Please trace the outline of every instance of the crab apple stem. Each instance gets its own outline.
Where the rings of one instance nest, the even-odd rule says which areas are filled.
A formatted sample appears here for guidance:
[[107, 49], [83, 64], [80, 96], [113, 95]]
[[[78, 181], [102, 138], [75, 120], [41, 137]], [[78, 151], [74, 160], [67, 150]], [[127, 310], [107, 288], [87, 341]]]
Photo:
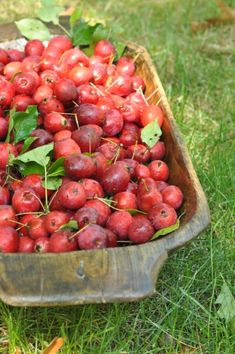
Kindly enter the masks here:
[[12, 76], [12, 78], [10, 80], [11, 83], [13, 83], [16, 77], [17, 76], [23, 72], [21, 71], [17, 72]]
[[110, 57], [109, 64], [110, 66], [112, 64], [115, 58], [115, 55], [111, 55]]
[[108, 91], [111, 87], [112, 89], [112, 85], [113, 87], [119, 80], [119, 78], [115, 80], [107, 87], [107, 89]]
[[51, 204], [53, 201], [59, 190], [58, 188], [57, 190], [52, 197], [48, 205], [49, 209], [50, 209]]
[[21, 228], [27, 226], [27, 224], [24, 224], [15, 220], [9, 219], [7, 219], [11, 222], [13, 222], [19, 225], [21, 225], [20, 229]]
[[71, 35], [69, 31], [62, 25], [58, 22], [57, 26], [58, 24], [58, 28], [59, 27], [66, 33], [69, 38], [71, 37]]
[[137, 90], [136, 88], [136, 92], [140, 93], [147, 107], [148, 105], [149, 107], [149, 104], [146, 99], [142, 90], [142, 89], [141, 85]]
[[108, 199], [97, 197], [93, 198], [96, 199], [104, 203], [104, 204], [117, 211], [122, 211], [122, 210], [117, 208], [113, 206], [112, 205], [112, 200], [111, 202], [111, 203], [110, 203], [106, 201]]
[[39, 212], [24, 212], [16, 214], [16, 216], [29, 215], [37, 215], [39, 217], [43, 215], [45, 215], [45, 213]]
[[91, 82], [90, 81], [90, 86], [91, 86], [96, 89], [99, 94], [104, 97], [105, 97], [105, 96], [101, 90], [94, 84]]
[[159, 91], [159, 88], [157, 88], [146, 98], [147, 102], [153, 95]]
[[72, 101], [76, 107], [79, 107], [79, 104], [75, 101], [74, 100]]
[[178, 219], [179, 217], [179, 220], [185, 215], [186, 211], [185, 210], [179, 215]]
[[138, 59], [141, 54], [140, 50], [132, 60], [134, 64], [135, 63], [137, 59]]
[[[124, 211], [130, 212], [135, 211], [141, 214], [146, 215], [146, 213], [140, 210], [136, 209], [123, 209], [117, 208], [112, 205], [112, 203], [116, 203], [117, 202], [111, 201], [111, 203], [110, 203], [106, 201], [108, 199], [97, 197], [96, 197], [92, 199], [96, 199], [102, 202], [106, 205], [110, 207], [112, 209], [118, 211], [122, 211], [126, 210]], [[109, 199], [108, 201], [110, 201]]]
[[157, 102], [156, 105], [157, 107], [163, 99], [163, 96], [161, 96]]
[[79, 230], [73, 234], [67, 239], [71, 240], [72, 239], [87, 228], [87, 227], [91, 225], [93, 223], [89, 223], [87, 224]]
[[138, 141], [136, 140], [134, 149], [133, 153], [131, 157], [131, 161], [132, 160], [134, 159], [137, 147]]
[[116, 163], [119, 156], [119, 155], [121, 148], [119, 145], [118, 148], [112, 160], [111, 161], [113, 160], [113, 164], [115, 164]]
[[110, 139], [109, 139], [102, 137], [101, 136], [101, 140], [103, 140], [108, 142], [116, 146], [119, 144], [115, 142]]
[[[43, 166], [44, 168], [44, 172], [45, 188], [45, 208], [43, 205], [43, 210], [47, 212], [48, 214], [49, 210], [48, 198], [47, 185], [47, 171], [45, 163]], [[42, 203], [41, 204], [42, 206]]]
[[62, 112], [52, 111], [52, 113], [58, 113], [62, 115], [68, 115], [75, 116], [76, 114], [76, 113]]
[[143, 185], [144, 183], [144, 187], [147, 193], [148, 191], [149, 193], [149, 189], [147, 185], [145, 180], [143, 179], [142, 178]]

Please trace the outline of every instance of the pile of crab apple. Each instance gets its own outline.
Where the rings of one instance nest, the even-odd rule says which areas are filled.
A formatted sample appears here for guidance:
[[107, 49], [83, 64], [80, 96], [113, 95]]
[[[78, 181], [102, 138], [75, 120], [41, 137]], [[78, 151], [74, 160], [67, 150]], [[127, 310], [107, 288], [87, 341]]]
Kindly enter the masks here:
[[[23, 52], [16, 49], [0, 50], [0, 241], [0, 252], [66, 252], [145, 243], [151, 239], [157, 230], [168, 227], [177, 221], [177, 209], [181, 206], [183, 199], [182, 191], [176, 186], [168, 184], [169, 168], [163, 160], [166, 148], [164, 142], [160, 140], [150, 149], [141, 139], [141, 130], [155, 119], [161, 128], [164, 120], [164, 113], [158, 105], [148, 104], [143, 94], [145, 87], [145, 81], [135, 73], [135, 64], [131, 58], [123, 56], [114, 63], [115, 47], [109, 40], [101, 40], [96, 44], [93, 55], [89, 57], [78, 47], [73, 47], [71, 40], [65, 36], [52, 37], [46, 47], [40, 40], [28, 40]], [[13, 143], [15, 137], [11, 133], [9, 142], [5, 142], [9, 127], [9, 111], [14, 108], [20, 112], [35, 104], [39, 113], [36, 128], [30, 135], [37, 138], [28, 149], [31, 150], [53, 142], [53, 161], [64, 157], [64, 173], [61, 186], [56, 190], [46, 190], [43, 186], [43, 176], [35, 173], [22, 177], [19, 170], [14, 177], [8, 173], [9, 155], [19, 156], [24, 142]], [[78, 229], [62, 227], [72, 220], [77, 222]], [[49, 208], [46, 212], [43, 208], [46, 192], [49, 199]]]

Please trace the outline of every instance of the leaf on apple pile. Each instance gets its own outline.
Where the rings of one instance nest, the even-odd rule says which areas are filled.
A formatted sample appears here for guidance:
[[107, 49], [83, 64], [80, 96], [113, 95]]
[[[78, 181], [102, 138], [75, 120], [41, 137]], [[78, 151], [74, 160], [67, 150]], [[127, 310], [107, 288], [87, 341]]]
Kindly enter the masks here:
[[82, 15], [82, 9], [83, 8], [79, 7], [75, 9], [72, 13], [69, 19], [69, 22], [71, 30], [73, 30], [74, 27], [77, 22], [81, 19]]
[[226, 322], [230, 322], [233, 319], [235, 319], [235, 301], [234, 297], [231, 292], [228, 286], [224, 280], [224, 282], [221, 291], [216, 300], [215, 303], [221, 305], [217, 312], [218, 316], [222, 319], [225, 319]]
[[63, 156], [52, 163], [48, 169], [48, 177], [52, 177], [63, 176], [65, 175], [64, 168], [64, 162], [65, 158]]
[[[127, 211], [132, 215], [135, 216], [133, 215], [143, 214], [141, 215], [146, 215], [147, 213], [143, 211], [136, 209], [124, 209]], [[120, 210], [122, 210], [121, 208]]]
[[85, 50], [87, 55], [92, 55], [95, 43], [103, 39], [110, 39], [114, 44], [116, 48], [116, 53], [115, 60], [117, 60], [123, 53], [125, 49], [126, 45], [118, 38], [118, 34], [123, 32], [124, 29], [112, 24], [109, 29], [102, 23], [93, 19], [92, 23], [82, 18], [82, 8], [76, 8], [70, 17], [70, 29], [72, 40], [74, 45], [88, 46], [90, 47]]
[[93, 35], [95, 31], [101, 24], [97, 23], [95, 25], [91, 25], [83, 19], [81, 19], [77, 22], [77, 26], [76, 24], [71, 28], [72, 32], [72, 39], [73, 43], [75, 46], [77, 45], [81, 46], [86, 45], [90, 45], [94, 42], [93, 39]]
[[[10, 165], [17, 165], [20, 172], [23, 176], [27, 176], [33, 174], [39, 174], [45, 178], [42, 183], [45, 188], [51, 190], [57, 190], [62, 184], [62, 180], [61, 176], [65, 176], [64, 169], [64, 158], [60, 158], [55, 161], [51, 164], [51, 157], [49, 156], [55, 144], [51, 143], [50, 144], [44, 145], [34, 149], [26, 152], [16, 157], [13, 156], [10, 161]], [[25, 140], [26, 146], [29, 146], [30, 142], [32, 143], [31, 137]]]
[[42, 41], [47, 40], [50, 38], [50, 32], [46, 25], [39, 20], [38, 19], [34, 19], [26, 18], [15, 22], [16, 25], [21, 34], [28, 39], [38, 39]]
[[61, 226], [59, 229], [63, 230], [66, 229], [79, 230], [78, 224], [76, 220], [70, 220], [69, 222]]
[[21, 150], [21, 154], [25, 153], [29, 148], [34, 141], [38, 139], [38, 137], [28, 137], [24, 142], [23, 146]]
[[34, 162], [41, 166], [45, 166], [49, 163], [50, 159], [48, 156], [48, 155], [53, 149], [54, 145], [55, 144], [51, 143], [36, 148], [14, 158], [12, 162], [14, 165], [14, 162], [22, 162], [28, 164], [26, 163]]
[[57, 190], [62, 184], [62, 178], [56, 177], [50, 177], [48, 178], [46, 179], [48, 180], [43, 180], [42, 183], [43, 187], [50, 190]]
[[166, 235], [178, 229], [179, 229], [180, 225], [180, 221], [179, 218], [178, 218], [175, 224], [174, 224], [170, 226], [159, 230], [154, 234], [150, 240], [151, 241], [157, 239], [158, 237]]
[[141, 139], [150, 149], [159, 141], [160, 137], [162, 134], [162, 132], [156, 120], [154, 120], [151, 122], [142, 129], [141, 134]]
[[15, 108], [13, 108], [10, 112], [9, 126], [6, 141], [9, 142], [10, 138], [10, 134], [13, 130], [14, 136], [14, 143], [17, 143], [27, 138], [33, 131], [37, 126], [37, 121], [38, 115], [37, 106], [28, 106], [25, 112], [16, 112]]
[[115, 60], [118, 60], [123, 54], [125, 50], [126, 46], [126, 44], [120, 41], [118, 41], [114, 40], [113, 42], [116, 48], [116, 51]]
[[17, 161], [13, 161], [13, 164], [17, 164], [20, 172], [23, 176], [27, 176], [33, 174], [38, 174], [43, 176], [45, 171], [43, 166], [42, 166], [35, 162], [31, 162], [25, 163]]
[[8, 132], [6, 137], [5, 142], [9, 142], [8, 143], [10, 142], [10, 138], [11, 138], [10, 134], [14, 126], [14, 122], [13, 117], [16, 111], [16, 109], [14, 108], [10, 110], [9, 115], [9, 119]]
[[60, 6], [57, 5], [57, 1], [55, 0], [41, 0], [41, 6], [39, 10], [38, 11], [38, 16], [42, 21], [47, 22], [51, 22], [56, 25], [60, 24], [59, 23], [59, 17], [60, 13], [64, 10], [64, 7]]

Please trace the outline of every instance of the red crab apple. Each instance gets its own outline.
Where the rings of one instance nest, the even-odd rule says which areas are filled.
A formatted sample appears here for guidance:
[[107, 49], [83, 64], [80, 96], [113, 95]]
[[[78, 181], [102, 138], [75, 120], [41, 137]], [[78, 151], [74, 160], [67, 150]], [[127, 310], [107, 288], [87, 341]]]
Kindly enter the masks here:
[[55, 83], [54, 87], [54, 91], [56, 98], [60, 100], [61, 102], [66, 103], [73, 102], [71, 101], [76, 100], [77, 96], [77, 90], [75, 85], [73, 81], [69, 79], [65, 78], [62, 78]]
[[42, 55], [45, 48], [42, 42], [43, 41], [41, 41], [37, 39], [32, 39], [34, 40], [29, 40], [26, 44], [24, 49], [26, 57], [27, 56], [32, 56], [36, 55], [40, 56]]
[[103, 58], [103, 62], [105, 63], [109, 63], [110, 59], [115, 53], [115, 49], [114, 45], [109, 41], [104, 39], [100, 41], [96, 44], [94, 51], [94, 54]]
[[34, 252], [37, 253], [47, 253], [49, 250], [49, 245], [50, 241], [49, 237], [42, 236], [40, 237], [35, 240], [34, 247]]
[[156, 180], [167, 181], [167, 180], [169, 176], [169, 169], [167, 165], [164, 161], [159, 160], [155, 160], [150, 163], [149, 166], [148, 165], [151, 175], [151, 177]]
[[96, 221], [99, 225], [103, 226], [106, 224], [107, 220], [111, 213], [111, 211], [110, 207], [100, 200], [93, 199], [95, 200], [89, 200], [85, 203], [84, 207], [87, 207], [92, 208], [96, 210], [98, 214], [97, 221]]
[[48, 235], [48, 233], [45, 227], [45, 223], [44, 218], [40, 217], [33, 217], [28, 223], [29, 235], [31, 238], [36, 240], [37, 239], [43, 237], [47, 237]]
[[180, 188], [176, 186], [172, 185], [168, 185], [162, 192], [163, 202], [168, 204], [174, 208], [174, 209], [178, 209], [182, 205], [183, 199], [183, 194]]
[[56, 160], [60, 158], [60, 157], [64, 157], [65, 158], [73, 155], [74, 154], [80, 154], [81, 151], [80, 148], [76, 142], [71, 138], [69, 138], [55, 142], [54, 147], [54, 156]]
[[155, 231], [151, 223], [146, 216], [142, 215], [136, 215], [132, 217], [134, 218], [133, 219], [132, 223], [128, 229], [128, 238], [135, 243], [138, 244], [144, 243], [150, 240], [150, 239], [153, 235]]
[[117, 164], [112, 165], [106, 169], [105, 173], [101, 178], [100, 182], [104, 190], [107, 194], [112, 195], [126, 190], [127, 187], [130, 180], [130, 176], [126, 168], [122, 166]]
[[107, 247], [107, 235], [105, 230], [102, 226], [92, 224], [92, 225], [85, 226], [83, 231], [80, 232], [77, 236], [78, 244], [80, 249], [88, 250], [89, 249], [99, 249]]
[[87, 152], [91, 153], [96, 151], [95, 150], [99, 147], [101, 141], [101, 137], [103, 133], [103, 132], [102, 128], [97, 125], [93, 124], [86, 124], [88, 125], [81, 126], [80, 129], [75, 130], [72, 134], [72, 138], [79, 146], [82, 152]]
[[77, 221], [79, 228], [81, 228], [88, 224], [94, 224], [98, 223], [98, 219], [99, 215], [97, 210], [94, 208], [85, 206], [81, 208], [74, 214], [73, 219]]
[[125, 211], [115, 211], [115, 212], [111, 214], [107, 222], [106, 227], [117, 235], [118, 239], [122, 240], [126, 240], [127, 238], [128, 230], [130, 226], [132, 223], [133, 219], [129, 212]]
[[62, 211], [56, 210], [57, 211], [52, 211], [46, 215], [44, 219], [45, 221], [45, 227], [47, 231], [47, 232], [51, 234], [55, 232], [63, 225], [69, 222], [69, 217], [68, 213]]
[[41, 207], [40, 198], [32, 188], [26, 188], [22, 187], [17, 189], [16, 190], [13, 195], [12, 200], [12, 205], [14, 209], [17, 213], [34, 212], [39, 211]]
[[157, 120], [159, 126], [161, 127], [163, 123], [164, 119], [164, 115], [162, 110], [159, 106], [155, 105], [148, 105], [144, 110], [141, 115], [140, 117], [140, 121], [142, 126], [145, 126], [154, 120]]
[[0, 205], [0, 226], [9, 226], [14, 228], [16, 225], [16, 217], [14, 209], [9, 205]]
[[13, 145], [8, 143], [4, 143], [0, 142], [0, 169], [5, 169], [8, 163], [9, 159], [9, 155], [11, 154], [15, 156], [17, 156], [18, 155], [16, 147]]
[[61, 230], [54, 233], [53, 233], [49, 239], [49, 243], [48, 252], [56, 253], [67, 252], [75, 251], [78, 248], [77, 239], [70, 230]]
[[63, 207], [70, 209], [75, 210], [81, 207], [85, 204], [86, 200], [86, 194], [84, 189], [80, 183], [76, 182], [69, 182], [64, 185], [61, 186], [58, 192], [58, 197], [60, 202]]
[[88, 178], [92, 176], [95, 172], [96, 168], [95, 167], [94, 161], [88, 156], [82, 154], [78, 154], [76, 155], [72, 155], [67, 157], [64, 161], [64, 167], [66, 175], [74, 179]]
[[148, 216], [148, 218], [156, 230], [168, 227], [176, 223], [177, 217], [176, 211], [172, 207], [165, 203], [158, 203], [149, 211]]
[[114, 195], [113, 200], [113, 201], [115, 208], [122, 209], [135, 209], [137, 208], [136, 199], [136, 195], [130, 192], [126, 191], [124, 192], [120, 192]]
[[21, 236], [23, 237], [19, 237], [19, 239], [18, 252], [23, 253], [33, 253], [34, 251], [34, 240], [31, 238], [27, 236]]
[[15, 229], [11, 227], [7, 226], [0, 226], [0, 252], [5, 253], [14, 253], [18, 251], [19, 239], [18, 235]]

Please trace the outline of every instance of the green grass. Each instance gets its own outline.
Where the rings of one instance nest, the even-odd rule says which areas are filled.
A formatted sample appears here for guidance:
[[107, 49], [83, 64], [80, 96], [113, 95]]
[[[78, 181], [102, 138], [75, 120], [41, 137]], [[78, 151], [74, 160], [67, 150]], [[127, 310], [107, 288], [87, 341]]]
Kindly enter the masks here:
[[[208, 199], [211, 212], [211, 226], [192, 243], [170, 256], [159, 277], [155, 295], [138, 303], [128, 304], [93, 305], [62, 308], [14, 308], [0, 303], [0, 353], [14, 352], [17, 345], [25, 353], [38, 353], [56, 336], [63, 336], [67, 339], [61, 353], [76, 354], [122, 354], [192, 353], [231, 354], [235, 352], [235, 336], [231, 325], [220, 319], [217, 314], [218, 306], [215, 301], [221, 289], [224, 278], [233, 294], [235, 293], [234, 275], [235, 247], [234, 239], [235, 185], [234, 171], [235, 163], [235, 155], [234, 82], [235, 66], [233, 53], [227, 55], [203, 51], [207, 45], [232, 46], [235, 30], [231, 25], [212, 29], [192, 35], [189, 23], [219, 14], [214, 1], [195, 0], [187, 1], [172, 0], [146, 1], [139, 0], [119, 1], [89, 1], [85, 3], [100, 17], [106, 17], [123, 26], [126, 39], [133, 40], [147, 47], [156, 65], [177, 121], [184, 136], [195, 168]], [[25, 16], [29, 11], [24, 1], [7, 0], [0, 15], [1, 22]], [[235, 5], [235, 1], [226, 1], [231, 5]]]

